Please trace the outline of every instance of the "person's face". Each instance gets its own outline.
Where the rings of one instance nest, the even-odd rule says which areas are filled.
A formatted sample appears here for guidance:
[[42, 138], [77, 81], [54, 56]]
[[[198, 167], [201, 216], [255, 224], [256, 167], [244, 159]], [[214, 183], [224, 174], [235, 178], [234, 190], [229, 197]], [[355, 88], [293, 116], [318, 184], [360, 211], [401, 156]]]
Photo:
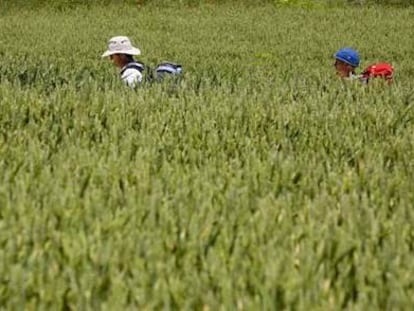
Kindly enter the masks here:
[[118, 67], [121, 68], [124, 66], [124, 62], [123, 55], [119, 54], [112, 54], [114, 55], [110, 55], [109, 57], [113, 64]]
[[341, 77], [341, 78], [345, 78], [349, 77], [350, 74], [354, 72], [354, 68], [350, 65], [346, 63], [339, 60], [335, 60], [334, 66], [336, 70], [337, 75]]

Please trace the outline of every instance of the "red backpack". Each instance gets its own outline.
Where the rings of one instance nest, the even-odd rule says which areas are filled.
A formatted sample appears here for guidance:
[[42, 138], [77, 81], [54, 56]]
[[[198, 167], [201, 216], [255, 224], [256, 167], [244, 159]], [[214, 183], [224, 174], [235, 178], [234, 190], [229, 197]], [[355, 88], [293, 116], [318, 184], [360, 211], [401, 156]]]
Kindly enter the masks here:
[[393, 78], [394, 69], [392, 65], [387, 63], [379, 63], [371, 65], [364, 70], [361, 77], [367, 81], [371, 78], [381, 77], [390, 82], [392, 82]]

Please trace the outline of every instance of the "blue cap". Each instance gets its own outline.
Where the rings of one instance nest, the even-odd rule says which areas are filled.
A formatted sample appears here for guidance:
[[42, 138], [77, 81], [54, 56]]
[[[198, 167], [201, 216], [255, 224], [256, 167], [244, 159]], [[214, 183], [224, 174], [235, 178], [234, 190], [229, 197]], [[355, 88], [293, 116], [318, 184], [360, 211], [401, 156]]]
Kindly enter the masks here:
[[358, 67], [360, 63], [360, 57], [357, 51], [354, 50], [350, 48], [346, 48], [339, 50], [335, 55], [334, 54], [335, 58], [348, 64], [352, 66], [353, 67]]

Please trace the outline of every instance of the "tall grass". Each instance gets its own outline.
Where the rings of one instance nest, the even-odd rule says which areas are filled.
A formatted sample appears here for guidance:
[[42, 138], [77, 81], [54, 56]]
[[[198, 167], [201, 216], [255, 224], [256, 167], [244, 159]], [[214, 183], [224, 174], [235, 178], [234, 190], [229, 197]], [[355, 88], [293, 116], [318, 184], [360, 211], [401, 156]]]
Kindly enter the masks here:
[[101, 6], [114, 5], [125, 5], [138, 6], [149, 5], [161, 7], [178, 6], [195, 6], [204, 5], [231, 4], [256, 6], [270, 5], [281, 6], [302, 7], [306, 8], [313, 7], [336, 7], [369, 5], [390, 6], [413, 6], [414, 0], [236, 0], [150, 0], [26, 0], [28, 1], [3, 0], [0, 6], [8, 8], [13, 7], [28, 7], [32, 9], [38, 7], [45, 7], [62, 10], [70, 8], [99, 5]]
[[[46, 8], [31, 11], [11, 9], [3, 14], [0, 23], [0, 255], [0, 305], [6, 309], [97, 309], [110, 310], [191, 309], [202, 310], [311, 309], [351, 309], [360, 310], [409, 309], [413, 304], [413, 220], [413, 105], [412, 82], [414, 70], [409, 29], [413, 26], [413, 9], [372, 9], [326, 10], [277, 9], [272, 6], [245, 9], [229, 5], [180, 9], [110, 5], [62, 12]], [[158, 84], [133, 91], [123, 86], [113, 65], [100, 58], [109, 36], [127, 34], [143, 51], [142, 60], [151, 65], [166, 58], [183, 64], [186, 72], [180, 85]], [[343, 46], [356, 46], [363, 57], [362, 66], [379, 61], [393, 62], [397, 73], [394, 86], [347, 84], [338, 80], [333, 71], [332, 52]]]

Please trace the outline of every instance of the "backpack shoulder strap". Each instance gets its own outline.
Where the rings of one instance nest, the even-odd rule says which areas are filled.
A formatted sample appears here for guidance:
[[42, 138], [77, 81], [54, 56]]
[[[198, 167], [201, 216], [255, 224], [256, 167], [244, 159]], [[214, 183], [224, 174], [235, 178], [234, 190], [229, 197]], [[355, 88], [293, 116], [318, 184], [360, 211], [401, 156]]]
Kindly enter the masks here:
[[145, 66], [144, 64], [140, 62], [134, 61], [129, 63], [121, 70], [120, 74], [123, 75], [124, 72], [129, 69], [134, 69], [140, 72], [140, 73], [144, 73], [143, 72], [145, 68]]

